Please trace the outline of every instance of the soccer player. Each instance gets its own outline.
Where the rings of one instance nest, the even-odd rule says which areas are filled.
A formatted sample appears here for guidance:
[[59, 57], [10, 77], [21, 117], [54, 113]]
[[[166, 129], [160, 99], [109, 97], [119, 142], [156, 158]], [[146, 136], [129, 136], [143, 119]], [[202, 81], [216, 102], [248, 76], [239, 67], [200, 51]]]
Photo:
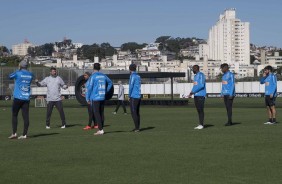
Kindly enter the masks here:
[[199, 67], [198, 65], [194, 65], [192, 68], [193, 73], [195, 74], [194, 78], [194, 82], [192, 90], [189, 95], [189, 97], [190, 99], [193, 94], [194, 96], [194, 103], [196, 107], [198, 113], [199, 119], [199, 125], [193, 129], [203, 129], [204, 127], [204, 106], [206, 93], [205, 76], [202, 72], [199, 71]]
[[125, 105], [124, 100], [124, 86], [123, 86], [121, 81], [118, 81], [119, 86], [118, 99], [118, 103], [114, 112], [113, 113], [113, 114], [117, 114], [118, 110], [120, 106], [121, 105], [122, 105], [125, 116], [127, 114]]
[[131, 113], [135, 126], [135, 128], [131, 131], [138, 132], [140, 131], [140, 112], [141, 94], [141, 80], [140, 76], [136, 73], [136, 66], [135, 64], [131, 64], [129, 67], [130, 73], [131, 73], [129, 83], [129, 97]]
[[271, 125], [276, 123], [276, 114], [275, 101], [277, 94], [277, 76], [272, 73], [273, 69], [271, 66], [265, 66], [263, 76], [260, 81], [261, 84], [265, 84], [265, 103], [266, 105], [269, 118], [268, 122], [267, 122], [263, 124], [267, 124]]
[[63, 108], [62, 100], [61, 95], [61, 88], [65, 89], [69, 88], [68, 87], [64, 82], [60, 76], [57, 76], [57, 72], [56, 68], [52, 67], [51, 66], [50, 72], [50, 76], [46, 77], [40, 83], [36, 78], [36, 82], [37, 86], [42, 87], [48, 86], [47, 87], [47, 99], [46, 97], [47, 103], [46, 123], [46, 129], [50, 129], [50, 120], [53, 109], [53, 108], [55, 105], [60, 115], [61, 121], [62, 121], [62, 125], [61, 127], [62, 129], [66, 128], [66, 123], [65, 116]]
[[[88, 114], [89, 118], [88, 117], [89, 122], [88, 120], [88, 125], [82, 129], [85, 130], [89, 130], [93, 128], [96, 128], [94, 129], [98, 128], [97, 121], [96, 123], [94, 115], [91, 104], [92, 103], [87, 103], [88, 110]], [[86, 79], [85, 87], [86, 91], [85, 89], [85, 97], [87, 98], [87, 86], [88, 86], [90, 79], [89, 81], [89, 77], [92, 75], [88, 72], [85, 72], [84, 75], [83, 74], [85, 81]], [[92, 128], [91, 126], [92, 122], [94, 122], [94, 126]], [[88, 99], [86, 99], [87, 102], [90, 100]]]
[[12, 134], [9, 138], [9, 139], [13, 139], [17, 138], [18, 112], [19, 114], [20, 108], [22, 111], [22, 116], [24, 121], [24, 125], [23, 134], [17, 139], [26, 139], [27, 137], [28, 130], [29, 126], [29, 107], [31, 90], [30, 89], [30, 85], [32, 81], [33, 77], [33, 74], [27, 70], [28, 65], [27, 61], [23, 60], [22, 60], [19, 65], [20, 69], [15, 72], [10, 74], [9, 77], [11, 79], [15, 79], [14, 91], [13, 94], [14, 98], [12, 108]]
[[88, 85], [87, 86], [87, 95], [86, 99], [88, 100], [88, 103], [92, 103], [93, 112], [96, 120], [98, 124], [98, 128], [99, 130], [93, 135], [103, 135], [104, 133], [103, 126], [104, 128], [104, 105], [106, 93], [109, 92], [112, 86], [112, 81], [104, 74], [100, 72], [99, 72], [101, 67], [99, 63], [95, 63], [94, 66], [94, 71], [89, 80], [90, 80]]
[[234, 75], [233, 73], [229, 71], [229, 67], [227, 63], [223, 63], [220, 67], [222, 72], [223, 72], [222, 81], [222, 88], [221, 95], [224, 99], [225, 106], [227, 111], [228, 121], [225, 125], [225, 126], [229, 126], [233, 125], [232, 120], [232, 108], [233, 102], [235, 95], [235, 80]]

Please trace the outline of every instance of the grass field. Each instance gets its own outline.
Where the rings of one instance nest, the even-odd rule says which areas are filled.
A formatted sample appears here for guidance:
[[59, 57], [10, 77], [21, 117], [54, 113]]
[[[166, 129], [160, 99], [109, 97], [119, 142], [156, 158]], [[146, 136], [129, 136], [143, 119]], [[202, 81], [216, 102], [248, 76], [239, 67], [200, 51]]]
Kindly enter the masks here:
[[[23, 183], [30, 184], [71, 183], [86, 183], [141, 184], [152, 183], [156, 184], [163, 183], [174, 184], [178, 183], [191, 184], [282, 184], [282, 134], [281, 123], [274, 125], [262, 125], [267, 119], [263, 99], [234, 99], [234, 121], [236, 125], [229, 127], [225, 127], [226, 115], [221, 99], [206, 99], [205, 120], [208, 127], [202, 130], [193, 130], [199, 119], [192, 103], [184, 107], [141, 106], [141, 123], [142, 131], [138, 133], [129, 132], [134, 127], [130, 114], [124, 115], [120, 113], [116, 115], [110, 114], [115, 107], [107, 107], [105, 113], [106, 119], [105, 136], [93, 136], [94, 130], [88, 131], [81, 130], [87, 123], [87, 111], [85, 107], [81, 107], [76, 101], [64, 101], [65, 109], [68, 125], [67, 129], [59, 129], [60, 123], [58, 112], [54, 110], [52, 118], [50, 131], [45, 129], [45, 108], [32, 108], [35, 104], [31, 102], [29, 138], [25, 140], [11, 140], [7, 138], [11, 133], [11, 102], [0, 102], [0, 183], [4, 184]], [[278, 123], [282, 118], [280, 105], [282, 100], [278, 99]], [[21, 116], [19, 116], [18, 134], [22, 133], [23, 124]]]

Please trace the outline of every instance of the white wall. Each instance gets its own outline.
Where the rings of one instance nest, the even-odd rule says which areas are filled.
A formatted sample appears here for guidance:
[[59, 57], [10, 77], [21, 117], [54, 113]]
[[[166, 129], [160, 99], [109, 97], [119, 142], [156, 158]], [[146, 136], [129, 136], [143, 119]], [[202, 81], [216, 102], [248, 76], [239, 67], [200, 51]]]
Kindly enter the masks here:
[[[162, 83], [164, 84], [142, 84], [141, 87], [141, 93], [144, 94], [170, 94], [171, 92], [171, 86], [170, 84], [166, 84]], [[237, 83], [236, 84], [236, 93], [264, 93], [264, 85], [262, 85], [258, 82], [239, 82]], [[189, 94], [193, 86], [193, 83], [178, 83], [173, 85], [173, 90], [174, 94]], [[219, 82], [216, 82], [212, 83], [206, 83], [207, 94], [208, 93], [220, 93], [221, 89], [221, 83]], [[48, 88], [44, 87], [33, 87], [32, 90], [32, 95], [45, 95]], [[75, 91], [75, 86], [71, 86], [66, 90], [61, 89], [61, 93], [64, 95], [73, 95], [75, 94], [74, 89]], [[282, 92], [282, 81], [278, 81], [278, 92]], [[118, 85], [115, 85], [114, 88], [115, 94], [119, 93], [118, 92]], [[128, 85], [124, 85], [125, 90], [125, 94], [128, 94]]]
[[[31, 90], [31, 94], [34, 95], [46, 95], [47, 91], [47, 87], [32, 87]], [[74, 95], [75, 93], [75, 86], [69, 86], [68, 89], [65, 90], [61, 88], [61, 94], [64, 95]]]

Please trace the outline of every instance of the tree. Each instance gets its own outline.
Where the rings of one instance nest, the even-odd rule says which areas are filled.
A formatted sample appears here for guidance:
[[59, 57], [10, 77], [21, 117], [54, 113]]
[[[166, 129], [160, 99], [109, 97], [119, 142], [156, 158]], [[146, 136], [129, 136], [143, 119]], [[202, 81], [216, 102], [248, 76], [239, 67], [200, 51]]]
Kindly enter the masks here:
[[166, 50], [165, 44], [166, 42], [171, 36], [162, 36], [158, 37], [155, 41], [155, 43], [159, 43], [159, 45], [158, 49], [162, 51], [165, 50]]
[[281, 75], [282, 71], [282, 67], [277, 67], [276, 72], [278, 75]]
[[168, 51], [176, 53], [176, 60], [179, 55], [179, 53], [181, 49], [185, 49], [191, 46], [197, 46], [201, 43], [206, 43], [203, 39], [199, 39], [194, 37], [192, 38], [179, 38], [181, 37], [174, 38], [170, 36], [160, 36], [162, 37], [158, 37], [155, 42], [159, 43], [159, 47], [158, 49], [162, 51]]
[[[103, 49], [100, 45], [93, 43], [95, 44], [89, 45], [84, 45], [80, 48], [77, 51], [77, 53], [79, 58], [93, 60], [95, 56], [96, 57], [99, 57], [100, 61], [103, 57], [104, 59], [106, 55], [106, 50], [111, 47], [108, 43], [103, 44]], [[110, 53], [109, 49], [107, 52]]]
[[108, 43], [102, 43], [101, 45], [101, 49], [103, 49], [105, 53], [105, 56], [113, 56], [116, 52], [117, 51], [113, 48], [115, 47], [113, 47]]
[[28, 54], [32, 56], [32, 57], [39, 56], [51, 56], [54, 51], [54, 44], [52, 43], [46, 43], [46, 44], [39, 46], [33, 47], [29, 47], [28, 50]]
[[155, 43], [164, 43], [172, 36], [162, 36], [158, 37], [155, 41]]
[[70, 39], [64, 39], [63, 41], [59, 42], [55, 42], [56, 47], [60, 48], [58, 49], [63, 49], [63, 50], [67, 48], [74, 48], [73, 43], [72, 45], [72, 40]]
[[169, 51], [177, 53], [179, 53], [180, 49], [180, 45], [178, 40], [174, 39], [170, 39], [166, 41], [166, 45], [167, 45], [166, 49]]
[[27, 53], [28, 51], [28, 53], [31, 57], [35, 57], [36, 55], [35, 47], [29, 47]]
[[11, 66], [16, 67], [20, 64], [19, 63], [22, 59], [21, 57], [13, 55], [14, 56], [0, 57], [0, 63], [5, 65], [6, 66]]
[[43, 48], [44, 56], [51, 56], [54, 51], [54, 44], [52, 43], [48, 43], [50, 44], [44, 44], [42, 50]]
[[4, 52], [9, 53], [9, 49], [5, 46], [0, 46], [0, 52]]
[[250, 63], [253, 64], [256, 59], [254, 55], [250, 55]]
[[65, 47], [71, 47], [72, 45], [72, 40], [70, 39], [64, 39], [63, 44]]
[[137, 50], [135, 49], [140, 49], [144, 48], [147, 44], [146, 43], [140, 44], [139, 44], [135, 42], [129, 42], [125, 43], [121, 45], [121, 49], [122, 51], [126, 51], [130, 50], [131, 53], [137, 53], [135, 51]]
[[0, 56], [3, 56], [9, 54], [9, 49], [8, 48], [4, 46], [0, 46]]

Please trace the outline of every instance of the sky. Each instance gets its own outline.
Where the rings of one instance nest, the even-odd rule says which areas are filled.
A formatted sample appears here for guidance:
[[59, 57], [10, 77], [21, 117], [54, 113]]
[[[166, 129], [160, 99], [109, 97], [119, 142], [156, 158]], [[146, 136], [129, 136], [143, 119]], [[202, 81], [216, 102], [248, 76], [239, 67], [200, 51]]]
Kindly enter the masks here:
[[208, 31], [217, 21], [219, 16], [226, 8], [236, 8], [236, 16], [244, 22], [250, 22], [250, 42], [259, 46], [271, 46], [282, 47], [282, 0], [269, 0], [265, 1], [259, 0], [47, 0], [7, 0], [0, 3], [0, 44], [10, 48], [12, 45], [20, 43], [27, 39], [34, 44], [38, 45], [60, 41], [65, 37], [72, 39], [73, 42], [88, 44], [108, 42], [113, 46], [118, 47], [122, 44], [127, 42], [148, 43], [154, 42], [156, 38], [160, 36], [185, 37], [195, 37], [204, 39], [208, 39]]

